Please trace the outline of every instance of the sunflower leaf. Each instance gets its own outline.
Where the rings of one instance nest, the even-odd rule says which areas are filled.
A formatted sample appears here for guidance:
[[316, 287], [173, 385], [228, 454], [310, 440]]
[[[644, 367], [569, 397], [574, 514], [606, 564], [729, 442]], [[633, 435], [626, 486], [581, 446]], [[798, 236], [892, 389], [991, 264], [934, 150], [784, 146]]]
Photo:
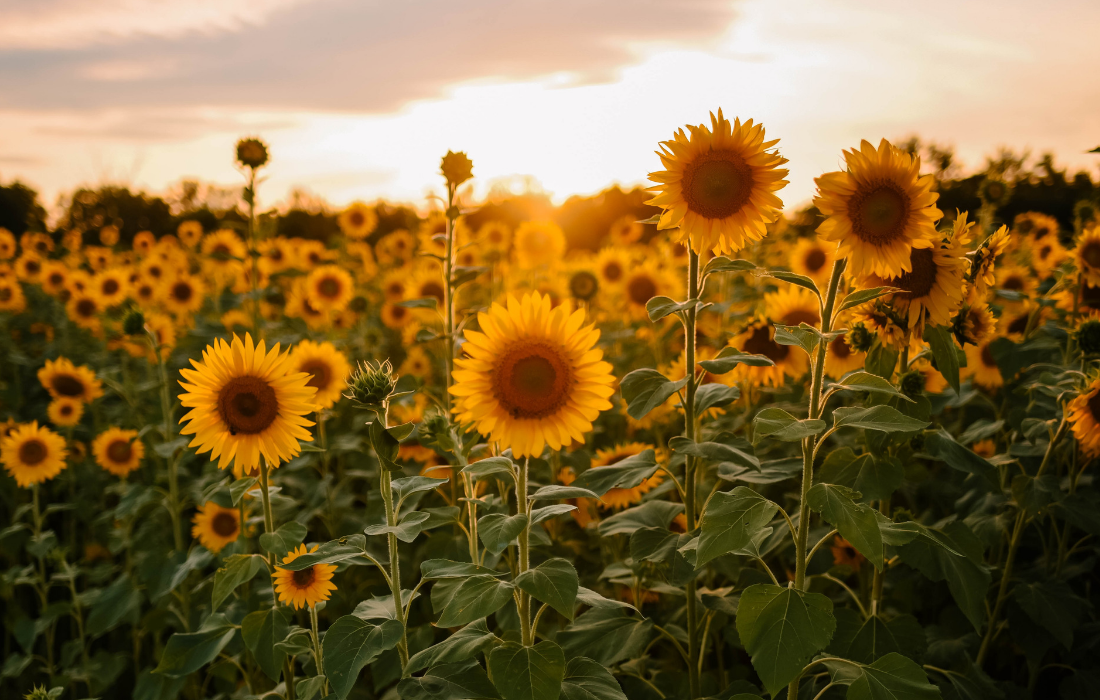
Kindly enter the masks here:
[[838, 313], [892, 293], [904, 290], [898, 288], [886, 286], [872, 288], [856, 291], [846, 296], [842, 301], [837, 310]]
[[829, 387], [831, 389], [846, 390], [882, 394], [904, 399], [910, 402], [914, 402], [911, 398], [905, 395], [886, 379], [863, 370], [859, 370], [842, 377], [839, 381]]
[[699, 361], [697, 364], [712, 375], [720, 375], [732, 371], [737, 365], [742, 364], [750, 366], [774, 366], [774, 361], [764, 355], [749, 354], [732, 347], [726, 347], [721, 350], [717, 356], [709, 360]]
[[211, 610], [216, 611], [221, 604], [230, 596], [237, 587], [255, 577], [266, 566], [262, 556], [249, 554], [240, 554], [227, 557], [224, 566], [216, 571], [213, 585]]
[[633, 371], [628, 374], [622, 379], [620, 387], [623, 398], [627, 403], [627, 412], [634, 420], [639, 420], [660, 405], [686, 385], [688, 376], [674, 383], [656, 370], [647, 368]]
[[666, 317], [671, 314], [678, 314], [696, 307], [702, 308], [708, 304], [702, 304], [699, 299], [690, 299], [683, 302], [677, 302], [670, 298], [662, 296], [652, 297], [646, 304], [646, 307], [650, 320], [654, 322]]
[[952, 335], [946, 327], [929, 325], [925, 329], [923, 337], [925, 341], [929, 343], [935, 362], [936, 368], [956, 393], [960, 393], [960, 363], [955, 342]]
[[815, 283], [811, 278], [791, 272], [779, 270], [758, 270], [755, 274], [759, 276], [771, 277], [783, 281], [802, 287], [811, 291], [820, 299], [821, 295]]
[[763, 437], [771, 437], [786, 442], [795, 442], [819, 434], [825, 430], [826, 424], [823, 420], [817, 419], [799, 420], [784, 410], [776, 408], [769, 408], [759, 412], [753, 420], [753, 444], [758, 443]]
[[291, 571], [297, 571], [313, 565], [323, 563], [330, 564], [350, 559], [362, 555], [365, 551], [366, 538], [362, 535], [351, 535], [322, 544], [315, 551], [302, 555], [287, 563], [279, 565], [285, 569]]
[[570, 486], [588, 490], [596, 496], [601, 497], [613, 488], [634, 488], [653, 475], [658, 469], [654, 450], [651, 448], [611, 465], [587, 470], [575, 479]]
[[719, 256], [708, 261], [704, 267], [702, 274], [703, 280], [712, 273], [727, 272], [745, 272], [757, 270], [757, 266], [753, 263], [747, 260], [737, 259], [731, 259], [723, 256]]

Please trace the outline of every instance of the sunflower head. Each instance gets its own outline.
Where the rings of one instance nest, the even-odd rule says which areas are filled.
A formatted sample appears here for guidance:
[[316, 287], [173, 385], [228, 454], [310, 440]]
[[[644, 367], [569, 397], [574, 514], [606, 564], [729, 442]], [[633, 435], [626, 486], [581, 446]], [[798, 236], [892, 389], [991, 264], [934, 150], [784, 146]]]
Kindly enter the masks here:
[[1087, 355], [1095, 355], [1100, 354], [1100, 320], [1093, 318], [1087, 320], [1081, 324], [1075, 333], [1076, 340], [1079, 348]]
[[687, 125], [688, 133], [678, 129], [672, 140], [661, 142], [660, 158], [666, 170], [651, 173], [649, 178], [658, 184], [650, 189], [657, 194], [646, 203], [663, 208], [657, 229], [680, 229], [673, 239], [689, 243], [697, 254], [712, 250], [716, 253], [735, 253], [766, 235], [766, 225], [778, 217], [782, 202], [774, 193], [786, 185], [787, 170], [778, 167], [788, 162], [772, 149], [779, 140], [765, 141], [764, 127], [749, 120], [743, 124], [737, 119], [731, 124], [718, 109], [717, 115], [711, 113], [711, 127]]
[[517, 262], [522, 269], [531, 269], [555, 263], [563, 257], [566, 247], [566, 238], [560, 226], [550, 221], [529, 221], [521, 224], [515, 232], [514, 247]]
[[84, 408], [84, 404], [79, 399], [67, 397], [63, 397], [52, 400], [47, 409], [47, 415], [53, 424], [60, 427], [71, 427], [79, 424], [83, 414]]
[[316, 402], [319, 409], [331, 408], [341, 397], [341, 393], [346, 386], [346, 379], [350, 371], [350, 367], [345, 355], [330, 342], [315, 343], [304, 339], [294, 349], [291, 355], [292, 370], [310, 375], [307, 384], [317, 390]]
[[267, 146], [263, 141], [256, 137], [247, 137], [239, 140], [236, 145], [236, 160], [243, 166], [254, 170], [260, 168], [268, 162], [269, 156]]
[[14, 427], [0, 442], [0, 461], [19, 486], [24, 488], [50, 480], [65, 469], [68, 452], [63, 438], [48, 428], [42, 427], [35, 421]]
[[357, 201], [348, 206], [339, 216], [337, 222], [346, 237], [356, 240], [361, 240], [372, 234], [378, 223], [378, 216], [374, 209], [362, 202]]
[[350, 274], [341, 267], [334, 265], [324, 265], [312, 271], [305, 280], [305, 292], [311, 305], [319, 311], [343, 311], [354, 295], [354, 284]]
[[198, 540], [202, 546], [214, 553], [220, 552], [224, 547], [238, 539], [241, 529], [239, 509], [224, 507], [213, 501], [209, 501], [199, 507], [193, 519], [192, 536]]
[[60, 357], [55, 361], [47, 360], [44, 366], [38, 372], [38, 379], [54, 399], [65, 398], [71, 398], [88, 403], [103, 395], [102, 385], [96, 376], [93, 370], [85, 366], [76, 366], [68, 358]]
[[453, 152], [449, 150], [443, 157], [441, 163], [441, 173], [445, 178], [450, 188], [455, 188], [472, 177], [472, 162], [464, 152]]
[[1094, 379], [1083, 392], [1071, 401], [1067, 407], [1067, 418], [1076, 437], [1084, 453], [1090, 457], [1094, 457], [1100, 453], [1100, 379]]
[[[331, 580], [337, 566], [333, 564], [316, 564], [295, 570], [290, 570], [278, 565], [272, 575], [279, 601], [299, 609], [305, 606], [314, 607], [318, 602], [327, 601], [336, 587]], [[303, 543], [281, 561], [284, 565], [291, 564], [299, 557], [317, 550], [317, 544], [308, 550]]]
[[384, 412], [385, 407], [395, 392], [398, 378], [389, 360], [361, 362], [357, 369], [353, 371], [347, 382], [348, 393], [344, 395], [354, 402], [357, 406], [380, 414]]
[[139, 467], [141, 460], [144, 456], [144, 445], [138, 437], [138, 432], [131, 430], [126, 430], [116, 427], [111, 427], [96, 437], [92, 444], [92, 450], [96, 463], [109, 472], [120, 477], [125, 477], [131, 472]]

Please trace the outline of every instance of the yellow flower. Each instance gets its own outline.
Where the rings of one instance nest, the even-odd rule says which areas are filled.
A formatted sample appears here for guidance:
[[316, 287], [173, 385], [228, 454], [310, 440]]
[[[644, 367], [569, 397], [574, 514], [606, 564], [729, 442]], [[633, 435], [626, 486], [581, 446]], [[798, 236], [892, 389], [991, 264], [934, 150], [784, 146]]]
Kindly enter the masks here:
[[320, 409], [330, 408], [342, 397], [342, 393], [346, 387], [346, 379], [350, 372], [350, 366], [344, 354], [338, 350], [331, 342], [316, 343], [309, 340], [302, 340], [291, 352], [291, 370], [295, 372], [303, 372], [310, 375], [307, 385], [316, 389], [315, 405]]
[[636, 243], [641, 239], [644, 233], [645, 227], [638, 219], [637, 215], [631, 214], [626, 214], [613, 222], [608, 232], [608, 236], [613, 245], [628, 245]]
[[99, 241], [105, 246], [111, 247], [118, 243], [120, 236], [120, 232], [117, 226], [111, 225], [100, 227], [98, 234]]
[[91, 293], [97, 296], [102, 307], [107, 308], [119, 305], [127, 298], [129, 291], [129, 274], [127, 270], [120, 268], [114, 268], [98, 272], [93, 278]]
[[85, 366], [76, 366], [68, 359], [60, 356], [56, 361], [46, 360], [45, 364], [37, 373], [38, 379], [53, 399], [69, 398], [74, 399], [88, 404], [103, 395], [102, 385], [96, 376], [94, 371]]
[[196, 220], [185, 220], [178, 225], [177, 230], [177, 237], [183, 244], [190, 248], [194, 248], [202, 239], [204, 232], [202, 223]]
[[338, 224], [346, 237], [356, 240], [360, 240], [370, 235], [377, 226], [378, 218], [375, 210], [362, 202], [356, 201], [341, 212], [338, 218]]
[[835, 245], [831, 245], [815, 237], [801, 237], [796, 242], [789, 255], [789, 264], [792, 272], [809, 277], [821, 288], [826, 285], [830, 277], [835, 255]]
[[40, 283], [44, 291], [52, 295], [56, 296], [60, 294], [66, 289], [69, 280], [68, 269], [65, 264], [59, 261], [47, 261], [44, 265]]
[[[279, 601], [299, 609], [305, 606], [315, 607], [318, 602], [329, 600], [331, 593], [337, 589], [331, 580], [337, 566], [332, 564], [316, 564], [297, 571], [290, 571], [280, 566], [276, 566], [276, 571], [272, 575]], [[303, 543], [283, 559], [282, 564], [289, 564], [298, 557], [317, 550], [317, 545], [308, 551]]]
[[51, 401], [47, 408], [47, 416], [54, 425], [61, 427], [71, 427], [79, 424], [83, 414], [84, 408], [83, 402], [78, 399], [66, 397], [61, 397]]
[[521, 223], [514, 235], [514, 249], [516, 261], [520, 268], [527, 270], [556, 263], [563, 257], [566, 247], [566, 239], [561, 227], [551, 221], [530, 221]]
[[995, 336], [997, 321], [988, 305], [982, 304], [969, 306], [965, 311], [961, 321], [962, 336], [968, 344], [978, 345]]
[[648, 319], [646, 305], [653, 297], [662, 296], [673, 298], [680, 298], [682, 287], [680, 278], [659, 267], [655, 261], [650, 260], [639, 265], [632, 266], [622, 285], [623, 293], [628, 310], [636, 319]]
[[232, 229], [220, 229], [202, 238], [201, 252], [204, 256], [222, 266], [228, 262], [244, 260], [249, 256], [247, 246]]
[[1067, 407], [1067, 417], [1071, 424], [1071, 428], [1085, 454], [1090, 458], [1100, 454], [1100, 379], [1095, 379], [1090, 384], [1087, 390], [1072, 400]]
[[1031, 253], [1031, 266], [1039, 274], [1040, 278], [1045, 278], [1051, 274], [1070, 256], [1069, 252], [1064, 248], [1055, 236], [1047, 236], [1041, 239], [1032, 239], [1029, 246]]
[[923, 375], [924, 381], [924, 392], [934, 394], [942, 393], [948, 384], [939, 371], [935, 369], [927, 358], [923, 357], [914, 362], [911, 366], [912, 369], [918, 371]]
[[17, 247], [15, 236], [6, 228], [0, 227], [0, 260], [8, 260], [15, 256]]
[[818, 233], [826, 240], [839, 243], [837, 255], [848, 258], [848, 272], [855, 277], [872, 274], [882, 277], [895, 277], [912, 270], [911, 248], [931, 248], [939, 237], [934, 225], [943, 215], [934, 205], [939, 195], [932, 190], [935, 178], [931, 175], [919, 176], [920, 158], [907, 154], [883, 139], [877, 149], [864, 139], [859, 150], [843, 151], [848, 169], [824, 174], [815, 180], [819, 190], [813, 202], [827, 218], [818, 228]]
[[1013, 230], [1025, 236], [1030, 236], [1035, 242], [1045, 239], [1049, 234], [1053, 234], [1053, 238], [1057, 239], [1060, 228], [1057, 219], [1039, 212], [1027, 212], [1016, 215], [1013, 224]]
[[604, 248], [596, 255], [593, 266], [601, 287], [609, 291], [613, 291], [622, 289], [631, 266], [630, 256], [627, 250], [621, 247], [612, 246]]
[[0, 277], [0, 312], [16, 313], [17, 314], [22, 312], [26, 306], [25, 296], [21, 285], [17, 279], [10, 277]]
[[287, 239], [280, 237], [263, 240], [256, 246], [260, 256], [258, 260], [258, 266], [262, 272], [268, 275], [272, 275], [296, 266], [296, 251], [294, 245]]
[[92, 444], [92, 450], [96, 463], [109, 472], [120, 477], [125, 477], [131, 472], [138, 468], [145, 452], [143, 443], [138, 437], [138, 433], [133, 430], [126, 430], [116, 427], [110, 427], [96, 437]]
[[816, 328], [820, 323], [820, 304], [817, 296], [807, 289], [793, 285], [786, 285], [778, 291], [770, 293], [764, 295], [765, 314], [772, 323], [796, 327], [803, 322]]
[[1039, 282], [1029, 268], [1018, 265], [1001, 266], [996, 273], [996, 288], [1019, 293], [1029, 296], [1033, 294]]
[[422, 379], [426, 379], [431, 375], [432, 369], [432, 364], [430, 359], [421, 346], [412, 346], [408, 351], [404, 360], [398, 369], [399, 375], [410, 375]]
[[1008, 249], [1010, 242], [1009, 228], [1003, 225], [975, 252], [971, 265], [970, 278], [973, 282], [974, 287], [970, 290], [969, 301], [973, 303], [984, 301], [989, 288], [993, 287], [996, 282], [995, 265], [996, 259]]
[[181, 273], [165, 279], [161, 282], [158, 294], [159, 299], [166, 309], [178, 317], [186, 317], [200, 310], [203, 304], [205, 289], [201, 279], [186, 273]]
[[302, 372], [292, 372], [289, 352], [279, 353], [279, 344], [266, 353], [264, 340], [255, 346], [250, 335], [246, 334], [244, 342], [235, 334], [231, 344], [219, 339], [205, 349], [202, 362], [190, 360], [195, 369], [181, 369], [183, 393], [179, 396], [182, 406], [191, 409], [179, 422], [187, 424], [180, 431], [182, 435], [195, 435], [189, 446], [197, 447], [198, 454], [209, 452], [221, 469], [233, 463], [235, 473], [249, 472], [257, 467], [261, 454], [273, 468], [301, 452], [299, 441], [310, 441], [312, 437], [307, 427], [314, 424], [303, 417], [314, 410], [316, 389], [308, 385], [309, 375]]
[[601, 411], [612, 408], [608, 399], [614, 392], [610, 363], [602, 361], [603, 353], [594, 347], [600, 334], [592, 325], [584, 326], [585, 315], [581, 309], [571, 314], [562, 306], [552, 309], [550, 299], [535, 292], [518, 299], [510, 295], [505, 306], [494, 303], [490, 310], [477, 315], [481, 331], [465, 330], [464, 356], [456, 361], [452, 394], [457, 397], [455, 411], [461, 421], [473, 423], [478, 431], [499, 442], [502, 449], [511, 448], [516, 457], [539, 456], [547, 444], [555, 451], [575, 440], [581, 440]]
[[132, 247], [135, 253], [142, 257], [149, 254], [152, 250], [155, 244], [155, 237], [151, 231], [144, 230], [135, 234], [132, 243]]
[[382, 237], [375, 245], [375, 255], [378, 263], [384, 266], [394, 266], [399, 267], [412, 260], [415, 248], [415, 239], [407, 230], [397, 230]]
[[411, 309], [392, 302], [388, 302], [382, 305], [381, 314], [381, 319], [384, 325], [392, 329], [397, 330], [405, 327], [415, 319]]
[[1100, 225], [1094, 222], [1086, 227], [1078, 240], [1075, 252], [1076, 265], [1087, 283], [1091, 285], [1100, 285]]
[[235, 309], [225, 312], [219, 320], [227, 332], [234, 333], [238, 328], [245, 329], [251, 329], [253, 322], [251, 315], [241, 309]]
[[305, 280], [305, 292], [311, 306], [319, 311], [331, 312], [343, 310], [351, 300], [354, 295], [354, 283], [349, 273], [336, 265], [326, 265], [313, 270]]
[[67, 453], [64, 440], [61, 436], [45, 427], [39, 427], [37, 421], [16, 426], [0, 443], [0, 458], [9, 474], [14, 478], [20, 487], [26, 487], [52, 479], [65, 469]]
[[660, 184], [650, 189], [658, 194], [646, 203], [664, 208], [658, 224], [658, 230], [679, 229], [671, 236], [675, 241], [688, 242], [698, 255], [706, 251], [725, 254], [736, 253], [752, 242], [759, 241], [767, 234], [766, 224], [776, 221], [783, 203], [774, 193], [786, 186], [788, 170], [779, 168], [788, 161], [771, 150], [779, 140], [765, 141], [764, 127], [749, 120], [743, 124], [737, 119], [731, 124], [718, 109], [717, 117], [711, 113], [711, 127], [687, 125], [688, 133], [678, 129], [672, 140], [661, 143], [660, 157], [666, 170], [650, 173], [649, 179]]
[[299, 278], [292, 288], [286, 301], [285, 312], [288, 317], [303, 319], [308, 327], [312, 330], [320, 330], [329, 326], [331, 319], [331, 314], [323, 309], [316, 308], [309, 298], [304, 279]]
[[512, 232], [509, 226], [503, 222], [497, 221], [489, 221], [480, 227], [476, 235], [477, 245], [483, 248], [487, 253], [500, 255], [508, 251], [511, 244]]
[[964, 347], [967, 359], [967, 365], [961, 369], [961, 377], [971, 377], [973, 382], [984, 389], [994, 390], [1003, 385], [1003, 379], [990, 348], [990, 344], [997, 338], [993, 337], [988, 339], [977, 345], [968, 345]]
[[229, 544], [236, 541], [240, 534], [240, 511], [235, 508], [226, 508], [213, 501], [207, 501], [204, 505], [200, 506], [192, 519], [193, 526], [191, 531], [192, 537], [198, 539], [201, 545], [210, 551], [216, 554]]
[[15, 274], [22, 281], [33, 284], [39, 284], [40, 282], [45, 262], [37, 253], [26, 251], [15, 261]]

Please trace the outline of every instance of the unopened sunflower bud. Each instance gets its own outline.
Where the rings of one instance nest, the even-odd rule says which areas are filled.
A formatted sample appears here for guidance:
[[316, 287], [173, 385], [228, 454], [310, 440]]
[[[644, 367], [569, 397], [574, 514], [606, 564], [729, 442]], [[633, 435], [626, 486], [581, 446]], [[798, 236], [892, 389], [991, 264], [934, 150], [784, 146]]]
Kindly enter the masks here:
[[924, 376], [920, 371], [912, 370], [901, 376], [899, 383], [899, 387], [902, 393], [911, 398], [915, 398], [921, 395], [925, 387], [925, 380]]
[[266, 144], [258, 138], [251, 137], [238, 140], [236, 147], [236, 160], [244, 166], [254, 170], [260, 168], [268, 162], [269, 156]]
[[369, 362], [361, 363], [348, 380], [348, 392], [344, 395], [361, 407], [379, 413], [383, 413], [390, 398], [395, 392], [397, 381], [397, 376], [393, 371], [391, 363], [387, 360], [382, 362]]
[[1094, 320], [1088, 320], [1081, 324], [1076, 333], [1076, 340], [1078, 345], [1084, 354], [1089, 355], [1093, 355], [1100, 354], [1100, 321]]
[[445, 452], [454, 451], [455, 446], [452, 435], [451, 424], [444, 412], [437, 410], [429, 410], [425, 414], [423, 419], [418, 428], [420, 443], [425, 446], [439, 449]]
[[845, 340], [852, 349], [858, 352], [868, 352], [871, 348], [875, 339], [875, 334], [868, 330], [863, 323], [857, 323], [848, 333]]
[[47, 691], [44, 686], [35, 686], [30, 692], [23, 696], [25, 700], [53, 700], [61, 697], [63, 689], [59, 686]]
[[144, 332], [145, 319], [142, 312], [136, 310], [129, 313], [125, 318], [123, 325], [123, 332], [127, 335], [137, 335]]
[[464, 152], [453, 152], [449, 150], [446, 155], [442, 158], [441, 171], [446, 179], [449, 186], [456, 187], [472, 177], [472, 162]]

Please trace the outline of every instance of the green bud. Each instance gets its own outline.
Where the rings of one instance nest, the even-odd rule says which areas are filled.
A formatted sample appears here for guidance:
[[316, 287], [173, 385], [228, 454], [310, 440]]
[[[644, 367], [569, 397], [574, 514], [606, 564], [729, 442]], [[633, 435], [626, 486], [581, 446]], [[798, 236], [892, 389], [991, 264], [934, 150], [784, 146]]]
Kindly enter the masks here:
[[397, 377], [390, 362], [387, 360], [382, 362], [369, 362], [361, 363], [348, 380], [348, 392], [344, 396], [356, 403], [359, 407], [374, 411], [380, 414], [384, 413], [389, 400], [396, 388]]
[[452, 434], [451, 424], [444, 412], [437, 409], [431, 409], [425, 413], [424, 417], [418, 428], [419, 432], [419, 441], [423, 446], [438, 449], [445, 452], [454, 452], [456, 448]]
[[236, 158], [239, 163], [244, 166], [253, 169], [258, 169], [268, 162], [269, 156], [266, 144], [258, 138], [251, 137], [238, 140], [236, 147]]
[[861, 323], [857, 323], [848, 333], [846, 337], [846, 341], [851, 348], [858, 352], [868, 352], [871, 348], [875, 339], [875, 334], [870, 331]]
[[35, 686], [30, 693], [23, 696], [26, 700], [55, 700], [61, 697], [64, 689], [60, 686], [52, 688], [47, 691], [44, 686]]
[[448, 150], [447, 154], [442, 158], [441, 171], [450, 187], [456, 187], [472, 177], [472, 162], [464, 152], [453, 152]]
[[925, 379], [922, 373], [913, 369], [901, 376], [899, 383], [901, 392], [912, 399], [922, 395], [925, 385]]
[[123, 332], [127, 335], [137, 335], [143, 333], [145, 321], [143, 313], [136, 310], [130, 312], [125, 318], [123, 325]]

